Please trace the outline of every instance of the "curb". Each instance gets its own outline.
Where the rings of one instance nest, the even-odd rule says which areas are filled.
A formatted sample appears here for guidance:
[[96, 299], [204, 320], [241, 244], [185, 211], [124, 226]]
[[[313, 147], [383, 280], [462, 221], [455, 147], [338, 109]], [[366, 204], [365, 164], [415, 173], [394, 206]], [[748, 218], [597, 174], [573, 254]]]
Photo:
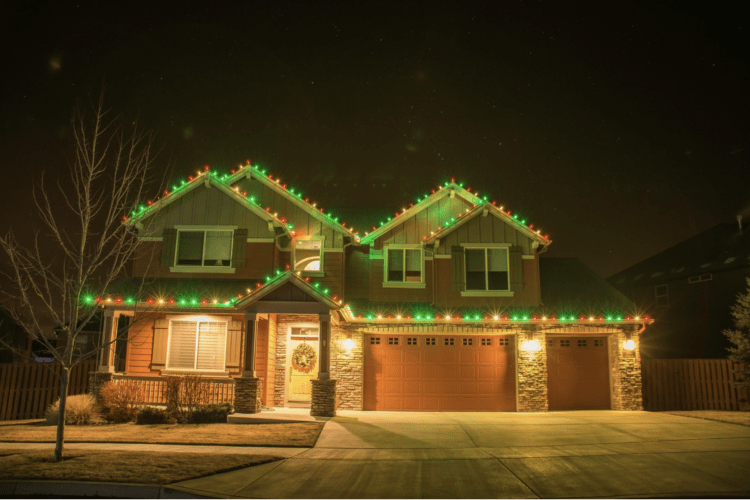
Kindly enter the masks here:
[[8, 498], [13, 496], [28, 497], [84, 497], [117, 498], [190, 499], [215, 498], [210, 496], [201, 495], [166, 486], [117, 483], [76, 482], [72, 481], [66, 482], [40, 481], [0, 481], [0, 497]]

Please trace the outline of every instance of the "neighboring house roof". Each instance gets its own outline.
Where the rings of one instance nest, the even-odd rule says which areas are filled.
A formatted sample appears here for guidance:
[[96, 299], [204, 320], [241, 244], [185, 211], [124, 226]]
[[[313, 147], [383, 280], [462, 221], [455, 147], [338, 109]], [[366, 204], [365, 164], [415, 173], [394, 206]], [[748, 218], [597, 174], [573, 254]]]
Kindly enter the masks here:
[[637, 286], [645, 284], [652, 285], [679, 279], [684, 279], [705, 274], [717, 273], [750, 266], [750, 228], [745, 228], [741, 233], [738, 224], [723, 223], [715, 226], [642, 261], [607, 278], [608, 282], [616, 286]]
[[[479, 206], [492, 208], [494, 214], [512, 225], [521, 232], [543, 245], [552, 243], [547, 237], [543, 237], [539, 230], [533, 231], [533, 225], [527, 225], [525, 221], [519, 220], [517, 216], [511, 216], [511, 212], [503, 212], [503, 207], [496, 207], [484, 197], [484, 198], [465, 189], [460, 185], [451, 180], [438, 188], [417, 203], [403, 210], [392, 218], [390, 217], [372, 232], [368, 233], [361, 241], [364, 244], [369, 244], [409, 218], [414, 216], [434, 203], [452, 194], [460, 197], [473, 205], [475, 211]], [[446, 227], [451, 226], [461, 214], [455, 214], [455, 218], [449, 221], [445, 221], [443, 226], [434, 229], [434, 232], [445, 232]]]

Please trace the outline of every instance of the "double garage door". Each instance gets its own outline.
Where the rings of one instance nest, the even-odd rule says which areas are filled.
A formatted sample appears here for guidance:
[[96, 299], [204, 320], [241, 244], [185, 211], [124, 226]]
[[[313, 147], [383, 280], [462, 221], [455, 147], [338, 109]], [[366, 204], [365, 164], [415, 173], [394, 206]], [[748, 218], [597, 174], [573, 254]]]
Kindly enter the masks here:
[[369, 334], [364, 338], [364, 410], [432, 411], [514, 411], [516, 407], [515, 358], [515, 336], [492, 336]]
[[[515, 336], [494, 336], [367, 334], [364, 340], [364, 410], [416, 411], [516, 411], [515, 352]], [[569, 410], [611, 409], [607, 337], [549, 337], [547, 341], [548, 400], [550, 411]]]

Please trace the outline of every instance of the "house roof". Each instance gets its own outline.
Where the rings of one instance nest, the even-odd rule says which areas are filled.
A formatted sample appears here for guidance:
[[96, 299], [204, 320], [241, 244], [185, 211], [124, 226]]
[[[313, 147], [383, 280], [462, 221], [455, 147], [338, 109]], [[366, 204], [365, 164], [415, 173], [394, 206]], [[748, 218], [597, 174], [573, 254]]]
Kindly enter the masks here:
[[715, 226], [650, 257], [634, 265], [607, 278], [608, 282], [615, 286], [637, 286], [641, 284], [653, 285], [678, 279], [683, 279], [704, 274], [717, 273], [750, 266], [750, 228], [745, 227], [741, 233], [738, 224], [723, 223]]
[[[426, 196], [415, 204], [396, 213], [394, 217], [388, 217], [385, 222], [380, 221], [380, 226], [362, 238], [362, 244], [369, 244], [409, 218], [417, 214], [434, 203], [453, 193], [474, 205], [472, 211], [481, 206], [492, 210], [494, 214], [512, 225], [521, 232], [543, 245], [547, 245], [552, 242], [546, 237], [542, 236], [539, 230], [534, 231], [532, 224], [527, 225], [525, 220], [521, 220], [517, 216], [511, 216], [511, 212], [504, 212], [502, 207], [497, 207], [485, 197], [480, 197], [478, 193], [472, 193], [461, 185], [452, 180], [433, 190], [431, 194]], [[435, 231], [445, 233], [462, 214], [455, 214], [456, 216]]]

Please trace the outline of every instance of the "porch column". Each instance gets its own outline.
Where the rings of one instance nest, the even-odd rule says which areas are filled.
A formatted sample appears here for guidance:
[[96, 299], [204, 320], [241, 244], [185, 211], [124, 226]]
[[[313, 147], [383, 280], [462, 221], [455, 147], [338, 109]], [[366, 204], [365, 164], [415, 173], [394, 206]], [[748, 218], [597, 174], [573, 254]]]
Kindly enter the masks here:
[[546, 332], [532, 327], [527, 327], [517, 332], [517, 348], [518, 376], [517, 384], [518, 390], [518, 412], [543, 412], [548, 411], [547, 376]]
[[114, 373], [115, 369], [114, 365], [115, 357], [115, 344], [117, 332], [117, 323], [114, 310], [104, 310], [101, 343], [102, 348], [100, 352], [99, 372], [103, 372]]
[[245, 335], [242, 376], [235, 379], [235, 398], [234, 405], [236, 413], [259, 413], [261, 410], [261, 381], [256, 375], [256, 362], [257, 328], [257, 317], [256, 313], [245, 313]]
[[336, 413], [336, 386], [337, 380], [330, 379], [330, 353], [331, 349], [330, 342], [331, 333], [330, 326], [330, 314], [319, 314], [320, 359], [318, 377], [319, 378], [311, 380], [312, 385], [311, 404], [311, 416], [318, 416], [333, 417]]
[[245, 335], [243, 365], [243, 377], [256, 377], [256, 356], [257, 334], [257, 314], [253, 313], [245, 313], [245, 320], [246, 326]]

